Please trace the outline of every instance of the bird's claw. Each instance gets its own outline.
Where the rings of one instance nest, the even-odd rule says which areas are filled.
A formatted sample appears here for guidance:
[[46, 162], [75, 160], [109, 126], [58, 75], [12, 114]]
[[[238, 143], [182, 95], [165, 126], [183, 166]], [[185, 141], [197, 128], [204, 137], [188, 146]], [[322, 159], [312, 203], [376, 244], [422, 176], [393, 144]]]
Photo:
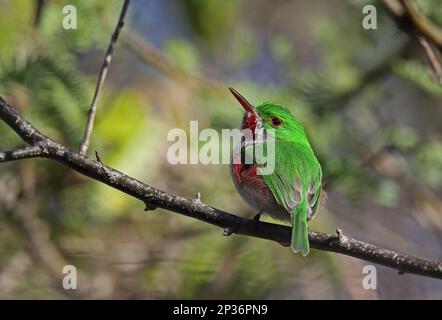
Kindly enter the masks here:
[[262, 210], [258, 212], [257, 212], [253, 218], [253, 221], [260, 221], [261, 213], [262, 215], [263, 210]]

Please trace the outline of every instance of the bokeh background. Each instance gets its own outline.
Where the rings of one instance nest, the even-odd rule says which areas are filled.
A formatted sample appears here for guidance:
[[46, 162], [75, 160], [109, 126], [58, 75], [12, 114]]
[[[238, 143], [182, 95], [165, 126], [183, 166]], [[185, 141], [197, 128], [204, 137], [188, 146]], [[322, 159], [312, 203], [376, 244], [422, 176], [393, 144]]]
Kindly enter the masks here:
[[[166, 159], [168, 131], [173, 128], [188, 130], [190, 120], [199, 120], [199, 128], [238, 128], [242, 115], [241, 108], [229, 93], [226, 86], [234, 86], [252, 102], [273, 101], [287, 106], [304, 124], [324, 170], [328, 201], [311, 224], [312, 230], [334, 233], [337, 225], [352, 237], [418, 256], [442, 260], [442, 87], [431, 78], [431, 69], [420, 45], [396, 27], [379, 2], [359, 0], [308, 1], [158, 0], [133, 0], [113, 60], [100, 102], [90, 153], [97, 149], [106, 164], [159, 188], [191, 198], [200, 191], [204, 203], [242, 215], [252, 211], [235, 191], [227, 165], [170, 165]], [[156, 299], [166, 298], [363, 299], [442, 299], [442, 281], [404, 274], [377, 265], [377, 290], [362, 289], [362, 269], [367, 263], [350, 257], [314, 250], [306, 259], [273, 242], [240, 236], [222, 237], [222, 229], [162, 210], [145, 213], [142, 203], [49, 160], [34, 159], [0, 165], [0, 297], [4, 299], [89, 298]], [[41, 131], [70, 147], [78, 149], [100, 66], [123, 1], [0, 0], [0, 95], [26, 115]], [[78, 272], [78, 290], [68, 292], [61, 287], [63, 265], [76, 265]], [[416, 1], [431, 20], [442, 27], [442, 7], [439, 0]], [[375, 4], [378, 10], [377, 30], [362, 29], [362, 5]], [[68, 3], [77, 7], [78, 30], [62, 29], [62, 7]], [[0, 150], [6, 150], [23, 145], [7, 126], [0, 122]]]

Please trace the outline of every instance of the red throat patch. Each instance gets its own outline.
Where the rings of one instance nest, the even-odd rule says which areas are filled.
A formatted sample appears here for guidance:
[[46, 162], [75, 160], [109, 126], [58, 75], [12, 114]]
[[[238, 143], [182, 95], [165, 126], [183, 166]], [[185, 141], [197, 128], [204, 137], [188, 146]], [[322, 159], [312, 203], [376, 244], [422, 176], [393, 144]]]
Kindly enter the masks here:
[[241, 163], [242, 164], [232, 164], [232, 175], [235, 180], [241, 185], [247, 185], [251, 187], [259, 192], [263, 194], [268, 194], [268, 189], [262, 178], [257, 174], [257, 167], [255, 166], [246, 165]]
[[243, 119], [242, 128], [243, 129], [249, 129], [254, 133], [256, 128], [257, 120], [257, 116], [254, 114], [250, 113], [246, 113]]

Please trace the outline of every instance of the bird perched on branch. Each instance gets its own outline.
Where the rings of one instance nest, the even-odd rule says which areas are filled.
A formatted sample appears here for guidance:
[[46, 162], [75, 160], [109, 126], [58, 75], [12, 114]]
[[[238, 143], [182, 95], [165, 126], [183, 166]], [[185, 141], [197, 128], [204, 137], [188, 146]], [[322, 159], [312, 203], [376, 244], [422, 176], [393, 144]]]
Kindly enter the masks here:
[[[234, 150], [231, 161], [231, 172], [234, 183], [238, 191], [245, 201], [258, 211], [254, 219], [259, 219], [262, 211], [279, 220], [291, 221], [292, 226], [291, 247], [294, 252], [301, 252], [304, 256], [309, 253], [308, 230], [308, 223], [315, 215], [318, 210], [321, 200], [325, 200], [325, 194], [322, 190], [322, 169], [311, 147], [303, 127], [299, 122], [285, 107], [272, 103], [263, 103], [255, 107], [233, 88], [228, 88], [245, 110], [241, 128], [252, 133], [249, 140], [245, 134], [241, 142]], [[265, 155], [267, 162], [262, 160]], [[273, 142], [273, 149], [269, 146]], [[268, 164], [273, 161], [273, 166]], [[249, 163], [246, 159], [252, 159]]]

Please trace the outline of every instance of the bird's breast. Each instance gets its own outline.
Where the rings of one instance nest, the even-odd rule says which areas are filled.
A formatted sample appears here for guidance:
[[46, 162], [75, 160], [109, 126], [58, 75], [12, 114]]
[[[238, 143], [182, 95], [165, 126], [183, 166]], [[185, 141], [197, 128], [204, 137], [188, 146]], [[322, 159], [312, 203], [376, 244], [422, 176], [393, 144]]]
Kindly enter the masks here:
[[248, 165], [239, 163], [231, 163], [231, 174], [236, 188], [244, 200], [257, 211], [261, 211], [262, 210], [274, 218], [280, 220], [288, 220], [290, 217], [286, 209], [278, 204], [270, 189], [260, 175], [257, 174], [257, 167], [254, 165]]

